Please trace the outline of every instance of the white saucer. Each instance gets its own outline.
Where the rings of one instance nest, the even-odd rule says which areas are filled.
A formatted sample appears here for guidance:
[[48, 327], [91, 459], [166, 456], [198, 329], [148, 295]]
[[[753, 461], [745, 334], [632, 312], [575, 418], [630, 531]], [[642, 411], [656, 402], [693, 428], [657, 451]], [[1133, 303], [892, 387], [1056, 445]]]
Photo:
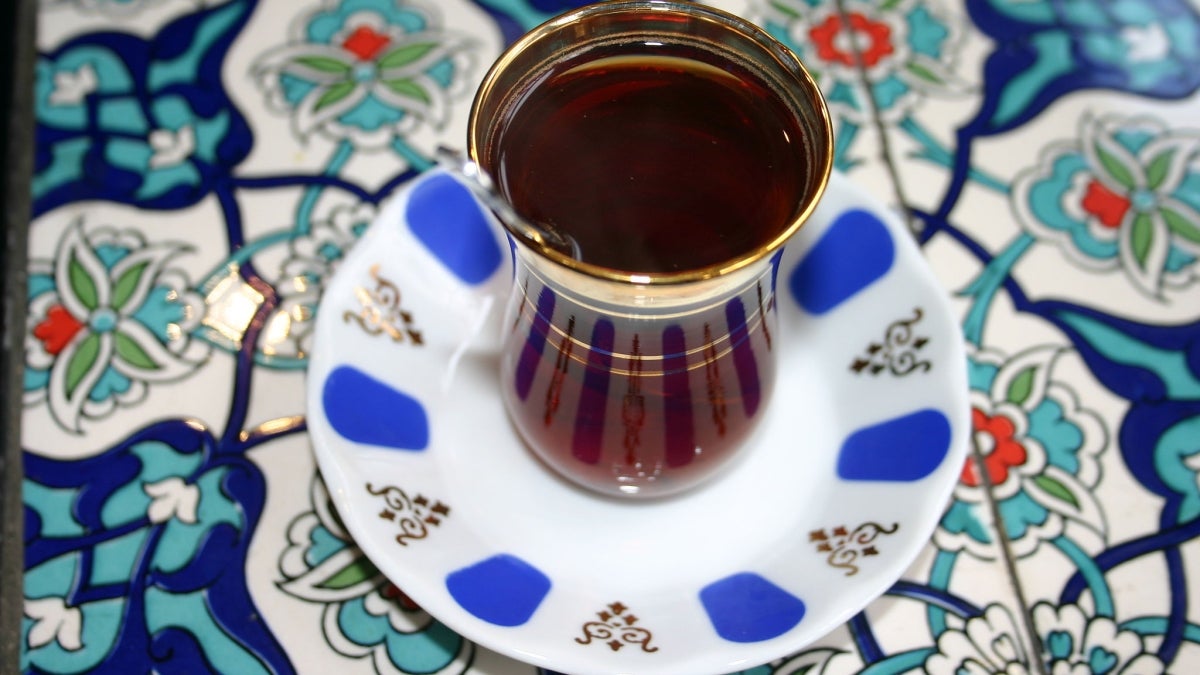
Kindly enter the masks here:
[[[308, 381], [308, 425], [323, 476], [347, 529], [378, 568], [432, 615], [473, 641], [523, 661], [567, 673], [722, 673], [749, 668], [800, 649], [854, 615], [897, 580], [929, 539], [963, 464], [970, 432], [965, 353], [947, 299], [900, 221], [842, 176], [835, 174], [818, 211], [778, 260], [777, 296], [781, 372], [772, 405], [751, 447], [727, 474], [675, 499], [624, 502], [580, 491], [553, 475], [530, 455], [511, 428], [497, 394], [496, 309], [512, 273], [507, 248], [440, 174], [425, 175], [391, 202], [343, 263], [322, 299]], [[440, 185], [432, 226], [428, 184]]]

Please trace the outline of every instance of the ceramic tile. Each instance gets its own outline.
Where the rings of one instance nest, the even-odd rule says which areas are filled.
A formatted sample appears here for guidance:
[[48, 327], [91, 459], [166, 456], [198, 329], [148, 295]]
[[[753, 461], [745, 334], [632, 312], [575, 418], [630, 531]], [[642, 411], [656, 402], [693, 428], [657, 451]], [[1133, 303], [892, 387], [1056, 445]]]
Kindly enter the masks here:
[[[331, 507], [304, 432], [304, 375], [320, 290], [388, 194], [427, 165], [437, 144], [462, 145], [471, 93], [504, 43], [574, 2], [567, 0], [205, 0], [47, 0], [39, 3], [37, 118], [23, 427], [26, 569], [20, 669], [25, 672], [128, 672], [161, 671], [535, 674], [536, 669], [465, 642], [414, 605], [361, 555]], [[926, 255], [964, 326], [981, 467], [966, 469], [936, 536], [892, 591], [809, 649], [748, 673], [1015, 672], [1190, 672], [1200, 667], [1200, 603], [1194, 571], [1200, 569], [1196, 343], [1200, 338], [1200, 231], [1199, 21], [1194, 3], [901, 0], [722, 0], [716, 4], [759, 22], [807, 60], [830, 102], [837, 133], [837, 167], [890, 207], [913, 209]], [[409, 91], [425, 104], [358, 101], [355, 85], [336, 83], [354, 29], [395, 41], [418, 31], [436, 44], [439, 68]], [[1009, 577], [998, 531], [1005, 532], [1017, 575]], [[986, 475], [1002, 521], [994, 523], [982, 479]]]
[[[32, 221], [29, 249], [30, 289], [29, 332], [26, 336], [24, 446], [45, 455], [63, 458], [88, 456], [164, 416], [177, 414], [180, 403], [196, 386], [215, 392], [191, 412], [207, 424], [219, 425], [230, 399], [225, 386], [233, 361], [217, 351], [199, 331], [218, 314], [219, 304], [209, 302], [192, 284], [211, 269], [205, 254], [224, 239], [223, 225], [212, 201], [205, 201], [166, 216], [104, 203], [89, 203], [60, 209]], [[89, 303], [112, 301], [112, 311], [95, 313], [87, 323], [75, 319]]]
[[[1170, 508], [1162, 493], [1190, 490], [1186, 449], [1171, 445], [1171, 433], [1160, 436], [1136, 429], [1145, 406], [1114, 395], [1097, 382], [1088, 364], [1077, 354], [1065, 348], [1054, 362], [1046, 397], [1062, 401], [1063, 419], [1082, 431], [1083, 441], [1075, 452], [1078, 460], [1069, 472], [1056, 469], [1052, 458], [1040, 475], [1054, 478], [1066, 491], [1047, 481], [1062, 497], [1037, 496], [1036, 503], [1018, 508], [1014, 500], [1008, 508], [1009, 522], [1019, 523], [1042, 517], [1034, 514], [1042, 508], [1049, 513], [1041, 527], [1027, 530], [1015, 542], [1018, 546], [1017, 570], [1020, 582], [1033, 608], [1033, 620], [1052, 662], [1079, 660], [1094, 646], [1103, 646], [1123, 665], [1134, 663], [1151, 671], [1188, 672], [1197, 662], [1200, 652], [1186, 634], [1197, 618], [1187, 578], [1199, 552], [1191, 530], [1196, 525]], [[1066, 445], [1046, 439], [1047, 458]], [[1069, 648], [1065, 638], [1055, 636], [1055, 630], [1070, 634]]]
[[[1194, 368], [1166, 366], [1196, 334], [1200, 292], [1195, 283], [1196, 190], [1191, 182], [1195, 155], [1196, 78], [1182, 74], [1195, 61], [1190, 44], [1177, 41], [1175, 26], [1196, 26], [1194, 8], [1149, 8], [1131, 14], [1083, 5], [1059, 15], [1051, 4], [981, 3], [949, 11], [966, 38], [957, 68], [968, 77], [968, 94], [955, 104], [925, 105], [889, 132], [904, 195], [933, 228], [927, 249], [935, 268], [966, 305], [963, 330], [975, 348], [972, 379], [981, 436], [986, 444], [1000, 511], [1048, 668], [1077, 663], [1097, 672], [1128, 667], [1186, 672], [1200, 664], [1188, 627], [1196, 623], [1186, 565], [1195, 558], [1194, 515], [1182, 508], [1195, 490], [1194, 452], [1176, 444], [1194, 416]], [[969, 273], [971, 256], [978, 259], [977, 273]]]

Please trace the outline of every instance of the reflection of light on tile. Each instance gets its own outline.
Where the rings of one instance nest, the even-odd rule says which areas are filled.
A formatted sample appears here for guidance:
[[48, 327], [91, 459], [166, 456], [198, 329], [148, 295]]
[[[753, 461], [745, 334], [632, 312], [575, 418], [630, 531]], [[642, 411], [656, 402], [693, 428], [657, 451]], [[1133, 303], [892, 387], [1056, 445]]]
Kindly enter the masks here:
[[271, 436], [277, 434], [286, 432], [299, 426], [304, 422], [304, 416], [300, 415], [296, 415], [270, 420], [263, 423], [255, 429], [249, 431], [245, 430], [240, 432], [239, 437], [240, 441], [246, 441], [255, 436]]
[[278, 351], [277, 346], [287, 341], [291, 333], [292, 316], [288, 311], [275, 311], [267, 322], [261, 336], [261, 351], [267, 355], [276, 355]]
[[166, 327], [166, 333], [169, 341], [177, 341], [181, 339], [183, 335], [181, 327], [175, 323], [169, 323]]
[[215, 284], [205, 298], [207, 312], [202, 323], [229, 340], [236, 346], [240, 346], [241, 341], [250, 323], [264, 300], [264, 296], [237, 276], [237, 267], [230, 265], [228, 275]]

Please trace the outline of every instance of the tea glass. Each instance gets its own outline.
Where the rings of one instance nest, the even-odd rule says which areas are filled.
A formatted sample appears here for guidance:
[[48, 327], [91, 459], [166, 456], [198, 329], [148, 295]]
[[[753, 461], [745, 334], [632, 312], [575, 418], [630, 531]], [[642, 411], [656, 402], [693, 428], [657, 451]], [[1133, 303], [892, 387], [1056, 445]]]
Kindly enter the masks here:
[[[767, 410], [776, 379], [778, 342], [774, 271], [775, 255], [811, 215], [826, 185], [832, 164], [832, 130], [822, 94], [795, 55], [759, 28], [739, 17], [699, 4], [657, 0], [617, 1], [589, 5], [547, 22], [513, 44], [488, 71], [470, 110], [467, 150], [470, 162], [491, 180], [504, 208], [494, 209], [514, 243], [515, 273], [505, 317], [501, 351], [501, 395], [515, 428], [535, 455], [560, 475], [584, 487], [609, 495], [657, 497], [681, 492], [719, 474], [742, 449]], [[692, 253], [708, 245], [702, 228], [663, 236], [654, 255], [667, 260], [653, 267], [596, 260], [570, 244], [594, 234], [575, 227], [587, 214], [558, 213], [553, 223], [529, 209], [528, 185], [511, 171], [512, 157], [530, 149], [509, 138], [531, 100], [544, 96], [562, 72], [615, 57], [610, 63], [692, 63], [698, 73], [729, 73], [763, 91], [738, 105], [770, 104], [793, 131], [787, 138], [800, 171], [761, 187], [761, 193], [723, 195], [711, 186], [691, 185], [696, 193], [732, 201], [727, 205], [747, 219], [756, 218], [754, 204], [770, 190], [787, 204], [777, 222], [742, 223], [733, 229], [752, 227], [754, 236], [728, 253], [698, 260]], [[560, 181], [585, 180], [578, 163], [565, 162], [542, 170]], [[594, 198], [617, 203], [634, 198], [623, 189], [596, 184]], [[668, 168], [694, 161], [689, 150], [667, 160]], [[636, 181], [664, 182], [670, 175], [638, 175]], [[750, 162], [769, 163], [771, 158], [749, 157]]]

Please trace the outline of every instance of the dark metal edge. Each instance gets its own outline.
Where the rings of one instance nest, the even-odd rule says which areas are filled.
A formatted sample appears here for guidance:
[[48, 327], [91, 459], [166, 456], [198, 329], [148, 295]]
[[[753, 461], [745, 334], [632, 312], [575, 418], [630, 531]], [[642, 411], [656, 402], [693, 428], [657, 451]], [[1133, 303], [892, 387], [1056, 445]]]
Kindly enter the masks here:
[[26, 318], [27, 248], [30, 213], [33, 142], [33, 78], [35, 58], [36, 4], [33, 0], [9, 0], [0, 10], [1, 52], [10, 56], [4, 64], [9, 85], [0, 92], [0, 111], [7, 113], [5, 136], [0, 142], [0, 154], [8, 170], [0, 184], [4, 238], [0, 252], [0, 264], [3, 268], [0, 329], [0, 384], [0, 432], [3, 436], [3, 453], [0, 457], [0, 672], [14, 672], [19, 668], [23, 596], [23, 529], [21, 439], [23, 352]]

